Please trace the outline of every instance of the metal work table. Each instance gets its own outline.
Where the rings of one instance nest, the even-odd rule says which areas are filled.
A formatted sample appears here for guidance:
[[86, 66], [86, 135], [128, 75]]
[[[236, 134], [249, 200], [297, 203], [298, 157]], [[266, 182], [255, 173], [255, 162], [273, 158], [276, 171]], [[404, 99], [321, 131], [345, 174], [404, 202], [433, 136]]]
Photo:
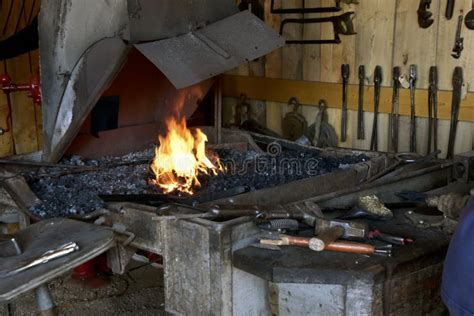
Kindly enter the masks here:
[[[278, 287], [273, 291], [281, 295], [276, 304], [281, 314], [283, 309], [289, 309], [292, 313], [308, 311], [308, 308], [298, 307], [284, 300], [292, 299], [284, 296], [285, 290], [301, 299], [320, 301], [322, 297], [333, 295], [332, 301], [342, 301], [341, 306], [345, 313], [369, 311], [374, 312], [383, 310], [388, 314], [396, 313], [405, 308], [417, 308], [417, 303], [421, 311], [433, 310], [440, 300], [436, 289], [439, 285], [442, 266], [449, 242], [449, 235], [434, 229], [418, 229], [409, 224], [401, 211], [396, 211], [396, 218], [387, 222], [369, 222], [371, 227], [387, 233], [411, 238], [415, 240], [413, 244], [394, 248], [392, 257], [373, 256], [340, 253], [327, 251], [317, 252], [298, 247], [283, 247], [278, 251], [249, 246], [233, 252], [233, 267], [257, 277], [253, 280], [265, 281], [269, 287]], [[363, 308], [357, 308], [348, 305], [350, 288], [358, 288], [358, 294], [365, 293], [359, 302], [372, 297], [373, 299], [363, 303]], [[337, 290], [342, 286], [345, 290], [345, 299]], [[337, 309], [326, 310], [322, 308], [321, 313], [333, 312], [337, 314]], [[262, 299], [272, 300], [262, 295]], [[412, 293], [411, 298], [406, 292]], [[328, 292], [324, 296], [321, 292]], [[297, 293], [296, 288], [302, 292]], [[327, 299], [322, 300], [327, 303]]]

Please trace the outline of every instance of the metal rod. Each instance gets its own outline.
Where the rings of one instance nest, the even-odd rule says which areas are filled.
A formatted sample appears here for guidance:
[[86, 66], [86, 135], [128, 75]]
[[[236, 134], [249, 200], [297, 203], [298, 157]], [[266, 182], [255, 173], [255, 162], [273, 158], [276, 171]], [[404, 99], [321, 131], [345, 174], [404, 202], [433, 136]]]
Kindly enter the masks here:
[[378, 117], [380, 98], [380, 94], [382, 78], [382, 70], [381, 66], [377, 65], [375, 69], [374, 78], [374, 116], [372, 132], [372, 136], [370, 150], [374, 151], [378, 151]]
[[415, 98], [415, 94], [417, 75], [417, 70], [416, 65], [410, 65], [410, 106], [411, 110], [410, 131], [410, 152], [416, 152], [416, 117]]
[[357, 121], [358, 125], [357, 138], [362, 140], [365, 139], [364, 113], [364, 98], [365, 74], [365, 67], [364, 65], [360, 65], [358, 74], [359, 80], [359, 85], [358, 106], [358, 117]]
[[447, 157], [448, 159], [453, 158], [455, 141], [459, 117], [461, 98], [462, 89], [463, 81], [463, 71], [462, 67], [456, 67], [454, 71], [452, 82], [453, 84], [452, 105], [451, 118], [451, 123], [449, 136]]
[[390, 117], [390, 123], [389, 121], [390, 127], [389, 131], [390, 133], [390, 143], [391, 151], [398, 152], [398, 137], [399, 115], [399, 90], [400, 82], [399, 84], [400, 71], [400, 67], [394, 67], [392, 74], [393, 84], [392, 105]]
[[222, 133], [222, 88], [220, 76], [216, 78], [215, 87], [215, 94], [214, 111], [215, 115], [214, 116], [215, 137], [215, 141], [216, 145], [221, 143]]
[[56, 315], [55, 310], [54, 312], [55, 306], [55, 305], [51, 294], [47, 286], [47, 284], [44, 284], [35, 289], [36, 302], [37, 304], [38, 315], [47, 316], [45, 315], [51, 316]]
[[341, 72], [343, 84], [342, 103], [341, 127], [341, 142], [346, 142], [347, 138], [347, 113], [348, 115], [347, 101], [349, 73], [350, 72], [348, 64], [343, 64], [341, 67]]

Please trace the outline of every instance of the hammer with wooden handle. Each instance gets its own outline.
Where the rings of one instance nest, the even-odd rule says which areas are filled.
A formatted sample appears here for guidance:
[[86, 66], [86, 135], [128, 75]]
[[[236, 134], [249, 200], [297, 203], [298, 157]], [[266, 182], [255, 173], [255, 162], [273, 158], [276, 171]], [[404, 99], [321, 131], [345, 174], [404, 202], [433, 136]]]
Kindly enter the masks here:
[[[353, 242], [339, 242], [333, 242], [325, 246], [325, 250], [330, 250], [330, 251], [351, 253], [360, 254], [377, 254], [387, 256], [391, 256], [391, 247], [378, 248], [373, 245], [361, 243]], [[259, 243], [263, 245], [276, 246], [298, 246], [315, 250], [314, 248], [319, 246], [320, 240], [317, 238], [286, 236], [284, 235], [278, 239], [274, 240], [270, 239], [261, 239]]]

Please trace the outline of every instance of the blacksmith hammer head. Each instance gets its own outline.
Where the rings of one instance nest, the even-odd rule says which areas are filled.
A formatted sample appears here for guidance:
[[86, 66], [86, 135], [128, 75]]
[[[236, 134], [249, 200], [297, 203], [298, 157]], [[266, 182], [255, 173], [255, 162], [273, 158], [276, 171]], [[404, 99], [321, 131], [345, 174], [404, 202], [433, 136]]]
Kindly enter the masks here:
[[22, 253], [22, 250], [19, 243], [17, 238], [15, 236], [11, 235], [6, 235], [0, 234], [0, 258], [3, 257], [7, 257], [19, 255]]

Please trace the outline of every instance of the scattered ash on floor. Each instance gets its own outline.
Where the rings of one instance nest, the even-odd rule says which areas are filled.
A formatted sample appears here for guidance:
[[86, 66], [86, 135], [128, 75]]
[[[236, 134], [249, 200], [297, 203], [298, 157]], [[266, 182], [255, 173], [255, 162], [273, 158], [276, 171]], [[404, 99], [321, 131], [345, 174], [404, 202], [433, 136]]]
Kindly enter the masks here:
[[[79, 170], [72, 168], [43, 168], [26, 176], [33, 191], [43, 202], [29, 210], [40, 218], [81, 216], [94, 211], [104, 206], [104, 202], [98, 195], [121, 195], [154, 194], [163, 193], [154, 185], [149, 183], [148, 179], [152, 178], [149, 168], [149, 163], [152, 159], [154, 151], [151, 149], [141, 152], [132, 153], [122, 157], [110, 157], [97, 160], [85, 160], [77, 156], [62, 160], [61, 164], [78, 166]], [[342, 169], [348, 168], [353, 164], [368, 160], [367, 156], [363, 155], [347, 156], [340, 158], [329, 158], [320, 156], [313, 151], [285, 151], [272, 154], [268, 153], [261, 154], [255, 151], [241, 152], [233, 150], [219, 150], [217, 153], [226, 171], [216, 176], [200, 176], [201, 187], [195, 189], [196, 196], [214, 192], [221, 192], [232, 188], [243, 187], [248, 191], [258, 190]]]

